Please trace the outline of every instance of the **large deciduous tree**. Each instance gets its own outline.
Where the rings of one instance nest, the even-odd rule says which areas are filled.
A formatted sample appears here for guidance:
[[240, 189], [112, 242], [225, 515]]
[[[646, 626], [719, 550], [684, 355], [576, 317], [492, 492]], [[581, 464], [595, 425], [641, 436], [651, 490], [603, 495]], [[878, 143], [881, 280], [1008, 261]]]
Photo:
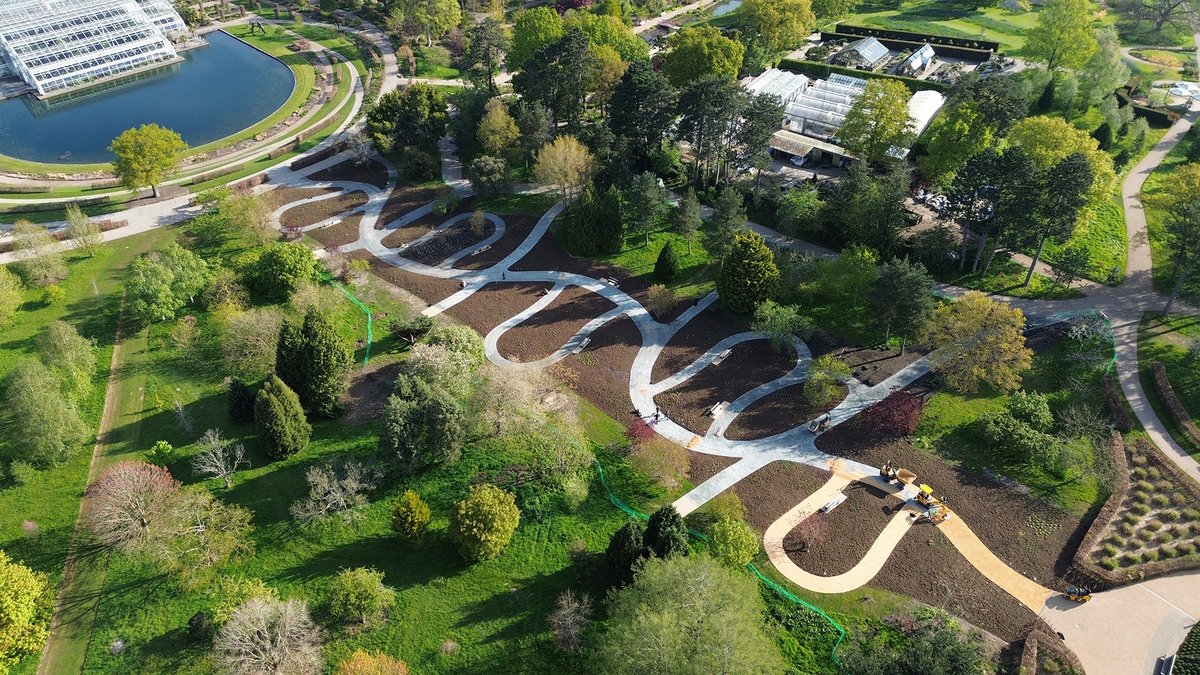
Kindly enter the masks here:
[[121, 182], [130, 189], [134, 190], [148, 186], [152, 188], [155, 199], [159, 196], [158, 186], [178, 167], [181, 155], [188, 147], [178, 133], [155, 124], [148, 124], [122, 132], [111, 144], [108, 149], [115, 155], [114, 170]]
[[836, 135], [839, 142], [854, 155], [870, 164], [891, 164], [897, 158], [888, 153], [894, 148], [906, 148], [913, 138], [913, 126], [908, 110], [908, 103], [911, 93], [903, 83], [882, 79], [871, 79], [861, 95], [852, 105]]
[[729, 254], [723, 259], [716, 283], [719, 295], [727, 307], [737, 313], [750, 314], [764, 301], [771, 298], [777, 290], [780, 274], [772, 253], [761, 236], [747, 229], [735, 235]]
[[512, 40], [506, 55], [509, 71], [520, 70], [538, 50], [559, 40], [565, 32], [563, 21], [560, 15], [551, 6], [541, 6], [517, 11], [512, 31]]
[[68, 276], [68, 269], [62, 255], [58, 250], [58, 244], [49, 233], [46, 227], [22, 219], [15, 222], [11, 230], [13, 252], [17, 260], [13, 267], [28, 285], [45, 286], [57, 283]]
[[213, 640], [214, 660], [224, 671], [240, 675], [254, 675], [266, 673], [309, 673], [319, 671], [323, 665], [320, 640], [321, 631], [311, 618], [305, 601], [294, 599], [285, 601], [269, 598], [251, 598], [234, 610]]
[[63, 321], [51, 321], [36, 340], [38, 352], [44, 362], [59, 375], [65, 389], [77, 398], [81, 397], [90, 391], [96, 367], [95, 345], [92, 340], [82, 337], [73, 326]]
[[668, 38], [667, 51], [663, 58], [662, 72], [675, 87], [683, 87], [706, 76], [717, 76], [729, 80], [735, 79], [741, 67], [746, 47], [741, 43], [726, 37], [714, 26], [704, 25], [699, 27], [686, 27]]
[[755, 309], [751, 326], [754, 331], [767, 335], [775, 351], [785, 352], [791, 350], [794, 336], [806, 337], [812, 330], [812, 321], [801, 314], [796, 306], [779, 304], [772, 300], [766, 300]]
[[120, 462], [104, 472], [101, 477], [86, 489], [91, 507], [85, 510], [85, 518], [97, 542], [129, 552], [150, 547], [153, 539], [162, 537], [170, 528], [163, 526], [171, 519], [173, 507], [181, 489], [181, 484], [173, 478], [166, 468], [140, 462]]
[[249, 281], [252, 290], [261, 297], [272, 302], [285, 302], [303, 283], [316, 281], [319, 273], [319, 264], [310, 248], [302, 244], [294, 242], [276, 242], [266, 248], [249, 272]]
[[569, 199], [573, 198], [589, 181], [594, 163], [594, 159], [590, 151], [573, 136], [563, 135], [539, 149], [534, 170], [534, 179], [540, 184], [552, 187]]
[[0, 267], [0, 327], [8, 325], [12, 320], [23, 303], [24, 289], [19, 277], [11, 272], [5, 267]]
[[1087, 0], [1046, 0], [1038, 13], [1037, 25], [1027, 31], [1025, 51], [1035, 59], [1045, 62], [1051, 70], [1058, 68], [1077, 69], [1089, 60], [1097, 49], [1091, 3]]
[[667, 674], [700, 673], [761, 673], [785, 671], [776, 646], [766, 632], [762, 600], [753, 578], [724, 566], [707, 556], [648, 559], [632, 584], [609, 595], [607, 630], [601, 637], [595, 654], [598, 671], [618, 675], [650, 672]]
[[5, 411], [13, 438], [20, 439], [19, 452], [13, 458], [42, 467], [48, 467], [65, 461], [79, 450], [87, 432], [76, 408], [62, 389], [57, 378], [40, 361], [33, 359], [20, 360], [9, 375], [5, 390]]
[[489, 100], [485, 106], [484, 113], [476, 132], [479, 143], [487, 155], [495, 157], [504, 157], [509, 149], [520, 138], [520, 130], [516, 122], [510, 114], [507, 106], [503, 99], [498, 96]]
[[1175, 281], [1163, 313], [1169, 312], [1200, 260], [1200, 164], [1188, 163], [1181, 166], [1171, 175], [1171, 179], [1163, 190], [1147, 199], [1149, 205], [1165, 210], [1168, 215], [1166, 229], [1168, 246], [1174, 271]]
[[1073, 153], [1081, 153], [1085, 156], [1092, 171], [1093, 178], [1088, 197], [1093, 200], [1108, 200], [1116, 178], [1112, 159], [1107, 153], [1099, 149], [1097, 140], [1059, 117], [1035, 116], [1020, 121], [1012, 127], [1007, 137], [1008, 145], [1021, 147], [1033, 160], [1039, 169], [1048, 170]]
[[443, 35], [458, 25], [462, 17], [460, 4], [455, 0], [401, 0], [399, 5], [403, 10], [405, 17], [420, 28], [426, 37], [426, 45], [431, 47], [433, 43], [433, 37]]
[[748, 30], [754, 32], [770, 52], [777, 53], [794, 49], [799, 46], [812, 32], [816, 22], [810, 0], [745, 0], [742, 4], [739, 14], [742, 25]]
[[1020, 310], [996, 301], [977, 291], [971, 291], [955, 301], [936, 308], [921, 338], [936, 350], [929, 357], [935, 368], [951, 388], [968, 393], [976, 391], [982, 382], [1003, 391], [1012, 391], [1020, 386], [1022, 373], [1031, 367], [1033, 352], [1026, 347], [1024, 334], [1025, 318]]
[[89, 257], [94, 257], [102, 240], [101, 232], [98, 224], [91, 220], [76, 203], [71, 203], [66, 207], [67, 233], [76, 248], [87, 253]]

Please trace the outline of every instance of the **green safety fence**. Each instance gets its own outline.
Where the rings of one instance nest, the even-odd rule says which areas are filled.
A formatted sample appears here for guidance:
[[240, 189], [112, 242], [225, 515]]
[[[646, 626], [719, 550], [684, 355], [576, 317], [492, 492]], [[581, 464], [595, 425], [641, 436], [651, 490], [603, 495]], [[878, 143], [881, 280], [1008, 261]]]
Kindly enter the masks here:
[[[845, 629], [826, 613], [822, 610], [792, 593], [781, 585], [763, 575], [753, 563], [747, 563], [746, 567], [765, 585], [787, 600], [800, 605], [812, 611], [827, 621], [838, 633], [838, 637], [830, 653], [831, 658], [838, 667], [844, 667], [837, 655], [837, 651], [845, 637]], [[602, 485], [611, 503], [629, 516], [644, 521], [648, 521], [649, 516], [629, 506], [614, 494], [607, 482], [602, 465], [597, 461], [595, 465]], [[707, 541], [708, 537], [704, 534], [689, 528], [688, 532], [700, 540]]]
[[373, 315], [369, 308], [363, 303], [347, 288], [343, 284], [339, 283], [327, 272], [322, 272], [321, 277], [322, 281], [330, 284], [334, 286], [344, 293], [353, 303], [365, 313], [367, 320], [367, 325], [365, 347], [365, 352], [363, 360], [364, 367], [368, 362], [370, 357], [371, 347], [373, 340]]

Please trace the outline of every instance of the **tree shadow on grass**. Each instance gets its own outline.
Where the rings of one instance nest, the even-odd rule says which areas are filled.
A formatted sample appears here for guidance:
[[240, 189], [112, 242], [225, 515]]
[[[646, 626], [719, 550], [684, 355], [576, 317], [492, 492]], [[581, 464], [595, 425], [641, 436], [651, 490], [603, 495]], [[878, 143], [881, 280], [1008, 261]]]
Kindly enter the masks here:
[[277, 578], [293, 583], [331, 577], [341, 570], [362, 567], [374, 568], [384, 574], [384, 583], [400, 589], [428, 584], [439, 578], [454, 577], [469, 567], [444, 535], [444, 531], [429, 532], [421, 542], [411, 543], [389, 536], [369, 536], [327, 549], [280, 573]]
[[[550, 574], [539, 574], [523, 579], [510, 580], [511, 592], [498, 592], [471, 606], [456, 626], [463, 628], [502, 623], [498, 630], [477, 641], [482, 644], [513, 641], [542, 632], [546, 629], [546, 617], [555, 608], [555, 600], [561, 592], [573, 586], [575, 580], [571, 567], [566, 567]], [[518, 671], [520, 663], [514, 663]]]

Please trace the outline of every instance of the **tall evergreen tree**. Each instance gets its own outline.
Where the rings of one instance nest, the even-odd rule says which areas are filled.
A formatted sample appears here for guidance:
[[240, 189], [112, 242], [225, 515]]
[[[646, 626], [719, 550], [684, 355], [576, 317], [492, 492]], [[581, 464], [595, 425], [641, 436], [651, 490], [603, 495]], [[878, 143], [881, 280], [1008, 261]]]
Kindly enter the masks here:
[[675, 221], [675, 230], [685, 237], [688, 243], [688, 256], [692, 254], [692, 245], [697, 233], [703, 225], [700, 202], [694, 189], [689, 187], [688, 191], [680, 202]]
[[600, 196], [597, 208], [597, 218], [595, 228], [598, 236], [600, 252], [608, 254], [620, 252], [624, 242], [624, 231], [622, 221], [623, 208], [619, 189], [614, 185], [610, 185]]
[[276, 376], [272, 376], [266, 381], [256, 397], [254, 415], [256, 423], [260, 431], [264, 452], [269, 456], [276, 459], [286, 458], [302, 450], [308, 445], [312, 430], [306, 419], [298, 397], [285, 383]]
[[780, 274], [772, 253], [761, 236], [746, 229], [734, 237], [730, 252], [725, 258], [718, 273], [716, 284], [720, 298], [730, 310], [743, 314], [751, 314], [759, 304], [773, 296], [779, 284]]
[[664, 282], [671, 282], [678, 276], [680, 269], [679, 259], [671, 242], [669, 241], [664, 244], [656, 261], [654, 273], [656, 278]]
[[675, 115], [675, 90], [665, 78], [654, 70], [649, 61], [634, 61], [629, 66], [613, 94], [609, 124], [614, 134], [627, 138], [638, 158], [639, 165], [644, 168], [647, 164], [650, 153], [658, 149]]
[[608, 578], [607, 581], [609, 586], [623, 586], [632, 581], [634, 576], [634, 568], [639, 561], [651, 555], [644, 542], [645, 527], [640, 521], [630, 520], [614, 533], [604, 554], [604, 568]]
[[283, 383], [287, 385], [292, 391], [299, 392], [304, 388], [306, 377], [305, 371], [302, 324], [291, 320], [284, 320], [281, 326], [277, 340], [275, 366], [275, 373]]
[[347, 387], [347, 380], [352, 360], [352, 352], [327, 315], [314, 309], [307, 313], [301, 330], [303, 365], [305, 373], [302, 401], [311, 412], [321, 417], [334, 418], [342, 412], [341, 398]]
[[682, 517], [673, 505], [668, 504], [655, 511], [648, 520], [644, 536], [645, 546], [652, 551], [655, 556], [661, 558], [667, 558], [677, 555], [687, 555], [689, 550], [688, 545], [688, 532]]
[[888, 340], [893, 331], [901, 337], [901, 355], [905, 350], [907, 341], [918, 335], [931, 315], [934, 307], [933, 280], [924, 266], [918, 262], [911, 262], [906, 258], [882, 264], [879, 269], [879, 274], [872, 284], [870, 303], [872, 316], [875, 321], [884, 323], [885, 329], [885, 344]]
[[711, 241], [708, 247], [719, 259], [724, 260], [732, 246], [734, 238], [739, 232], [745, 229], [747, 220], [742, 195], [736, 189], [727, 186], [722, 188], [718, 192], [713, 214], [710, 220], [711, 230]]
[[1093, 182], [1093, 172], [1087, 158], [1081, 153], [1073, 153], [1046, 171], [1042, 172], [1036, 217], [1027, 222], [1030, 226], [1023, 234], [1030, 245], [1036, 240], [1036, 250], [1022, 286], [1028, 286], [1047, 240], [1063, 242], [1073, 233], [1079, 214], [1088, 202], [1088, 194]]
[[228, 394], [228, 412], [233, 422], [237, 424], [246, 424], [252, 422], [254, 418], [255, 394], [253, 390], [240, 379], [234, 378], [230, 383]]

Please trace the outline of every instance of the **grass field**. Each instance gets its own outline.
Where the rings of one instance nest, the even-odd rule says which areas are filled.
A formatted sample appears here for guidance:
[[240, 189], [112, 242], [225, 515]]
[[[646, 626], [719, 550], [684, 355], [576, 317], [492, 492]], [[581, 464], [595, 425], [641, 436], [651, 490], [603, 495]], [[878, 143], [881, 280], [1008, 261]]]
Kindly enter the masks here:
[[653, 274], [656, 261], [663, 247], [670, 241], [680, 259], [680, 272], [675, 281], [664, 284], [682, 298], [700, 298], [714, 290], [717, 270], [719, 266], [703, 244], [704, 232], [699, 232], [692, 243], [690, 255], [686, 238], [674, 230], [673, 226], [665, 225], [650, 233], [648, 246], [642, 232], [627, 231], [621, 252], [617, 254], [592, 258], [597, 261], [618, 266], [636, 275]]
[[1028, 287], [1022, 287], [1028, 267], [1010, 259], [999, 257], [990, 265], [986, 276], [961, 272], [957, 269], [935, 272], [935, 277], [940, 281], [966, 288], [1015, 297], [1041, 299], [1066, 299], [1082, 297], [1082, 293], [1072, 288], [1054, 285], [1052, 279], [1040, 273], [1035, 273]]
[[970, 3], [941, 0], [916, 0], [903, 3], [899, 9], [894, 3], [870, 1], [862, 3], [844, 23], [920, 32], [956, 37], [982, 39], [1000, 43], [1002, 51], [1010, 55], [1020, 55], [1025, 41], [1024, 33], [1036, 24], [1036, 12], [1013, 12], [997, 7], [979, 7], [977, 3]]
[[[1170, 293], [1175, 281], [1175, 272], [1172, 254], [1166, 238], [1166, 222], [1167, 214], [1162, 210], [1147, 205], [1145, 211], [1152, 256], [1153, 285], [1158, 292]], [[1171, 185], [1172, 175], [1176, 169], [1187, 161], [1187, 156], [1191, 146], [1196, 140], [1192, 134], [1187, 134], [1148, 177], [1142, 189], [1143, 202], [1152, 201], [1153, 197]], [[1184, 287], [1184, 295], [1196, 296], [1200, 291], [1200, 276], [1194, 275]]]
[[1176, 442], [1194, 457], [1200, 459], [1200, 448], [1179, 428], [1159, 395], [1151, 370], [1154, 361], [1162, 361], [1176, 395], [1193, 419], [1200, 418], [1200, 364], [1197, 360], [1200, 356], [1200, 320], [1182, 315], [1173, 315], [1164, 319], [1157, 316], [1146, 316], [1142, 321], [1139, 332], [1139, 352], [1140, 376], [1143, 388], [1154, 410]]

